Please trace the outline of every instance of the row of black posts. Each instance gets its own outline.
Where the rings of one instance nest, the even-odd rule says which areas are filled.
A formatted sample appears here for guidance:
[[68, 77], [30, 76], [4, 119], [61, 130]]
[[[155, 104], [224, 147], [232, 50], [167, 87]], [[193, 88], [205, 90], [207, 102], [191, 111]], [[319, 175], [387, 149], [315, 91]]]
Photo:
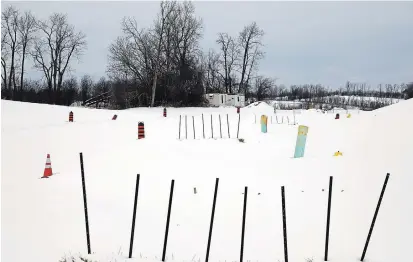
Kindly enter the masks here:
[[[187, 115], [185, 115], [185, 139], [188, 139], [187, 122]], [[204, 120], [204, 116], [202, 113], [201, 118], [202, 116], [202, 123], [203, 137], [205, 140], [205, 129]], [[211, 115], [211, 137], [214, 138], [213, 119], [212, 113]], [[228, 138], [231, 138], [230, 133], [230, 127], [228, 115], [227, 113], [226, 117], [227, 121], [228, 133]], [[221, 119], [221, 115], [219, 115], [219, 124], [220, 136], [221, 140], [223, 138], [222, 134]], [[181, 138], [181, 118], [182, 116], [180, 114], [179, 119], [179, 135], [178, 133], [179, 141]], [[194, 116], [192, 116], [193, 128], [193, 134], [194, 140], [196, 137]], [[237, 140], [239, 137], [240, 117], [240, 113], [238, 117]]]
[[[85, 181], [84, 173], [83, 156], [80, 152], [80, 160], [82, 181], [84, 205], [86, 230], [87, 244], [88, 254], [91, 254], [91, 250], [89, 228]], [[367, 249], [375, 223], [381, 203], [390, 174], [387, 173], [376, 209], [373, 218], [368, 234], [367, 238], [360, 261], [364, 260]], [[329, 189], [326, 227], [325, 250], [324, 261], [328, 261], [328, 253], [329, 235], [330, 221], [331, 203], [332, 193], [333, 177], [330, 175], [329, 184]], [[205, 261], [208, 262], [209, 258], [210, 248], [215, 212], [218, 188], [219, 182], [219, 178], [216, 179], [209, 230]], [[283, 185], [281, 189], [283, 227], [284, 251], [284, 258], [285, 262], [288, 262], [287, 233], [287, 226], [285, 196], [285, 189]], [[174, 186], [175, 181], [171, 179], [170, 195], [169, 200], [167, 217], [163, 248], [162, 253], [162, 261], [165, 261], [170, 220], [172, 205]], [[132, 222], [131, 234], [129, 252], [129, 258], [132, 258], [133, 243], [134, 239], [134, 234], [139, 186], [140, 174], [137, 173]], [[247, 200], [248, 187], [246, 186], [244, 190], [244, 201], [242, 219], [241, 239], [240, 256], [240, 262], [243, 262], [244, 249], [245, 227], [246, 218]]]

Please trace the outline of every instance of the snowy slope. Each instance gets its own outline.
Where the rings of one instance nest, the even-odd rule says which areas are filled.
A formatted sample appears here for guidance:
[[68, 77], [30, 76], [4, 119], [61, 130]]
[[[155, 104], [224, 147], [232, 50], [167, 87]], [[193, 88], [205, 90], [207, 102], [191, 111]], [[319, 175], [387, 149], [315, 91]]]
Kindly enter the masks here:
[[[161, 257], [171, 179], [176, 179], [167, 252], [167, 259], [179, 261], [203, 261], [205, 256], [215, 179], [219, 176], [220, 180], [211, 249], [210, 261], [239, 261], [242, 210], [244, 186], [248, 186], [248, 196], [244, 261], [284, 261], [280, 187], [285, 185], [286, 195], [289, 261], [304, 261], [308, 258], [323, 262], [329, 175], [334, 176], [330, 237], [329, 260], [338, 262], [359, 261], [384, 179], [388, 171], [391, 175], [365, 260], [370, 262], [411, 261], [410, 247], [413, 234], [413, 209], [411, 202], [413, 195], [413, 181], [411, 167], [413, 140], [408, 133], [413, 127], [413, 121], [409, 121], [413, 108], [413, 100], [403, 101], [397, 104], [371, 112], [354, 112], [348, 120], [343, 113], [340, 120], [334, 120], [334, 114], [323, 114], [313, 110], [301, 111], [296, 116], [296, 122], [310, 126], [305, 157], [301, 159], [292, 159], [298, 125], [269, 123], [267, 134], [260, 134], [259, 119], [262, 113], [274, 117], [273, 108], [262, 106], [241, 109], [240, 138], [245, 138], [245, 144], [236, 140], [238, 115], [235, 108], [168, 108], [168, 118], [162, 118], [162, 108], [142, 108], [119, 111], [64, 107], [6, 101], [2, 100], [1, 211], [2, 261], [58, 261], [66, 254], [87, 254], [79, 157], [79, 152], [83, 152], [88, 200], [92, 256], [96, 261], [127, 261], [136, 174], [141, 174], [135, 233], [134, 256], [136, 261], [159, 261]], [[48, 152], [51, 158], [54, 175], [49, 179], [40, 179]], [[187, 114], [188, 139], [178, 140], [179, 115], [182, 115], [182, 125]], [[145, 121], [146, 139], [137, 140], [137, 121]], [[292, 111], [277, 111], [277, 115], [292, 118]], [[74, 112], [75, 123], [67, 123], [69, 110]], [[219, 138], [219, 113], [221, 117], [223, 139]], [[206, 140], [203, 137], [201, 113], [204, 117]], [[344, 157], [336, 158], [331, 155], [339, 149]], [[193, 138], [192, 117], [194, 115], [196, 140]], [[214, 139], [211, 139], [211, 114], [213, 118]], [[226, 121], [227, 113], [230, 125], [230, 140]], [[185, 129], [181, 128], [181, 137], [185, 138]], [[119, 115], [116, 121], [111, 120], [113, 114]], [[192, 193], [195, 186], [198, 194]]]

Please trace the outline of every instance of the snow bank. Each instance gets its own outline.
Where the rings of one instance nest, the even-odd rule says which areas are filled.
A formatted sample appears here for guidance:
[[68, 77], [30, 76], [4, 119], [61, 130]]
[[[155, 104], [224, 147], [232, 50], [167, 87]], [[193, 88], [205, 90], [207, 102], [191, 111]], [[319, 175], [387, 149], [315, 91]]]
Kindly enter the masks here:
[[261, 101], [260, 101], [256, 101], [258, 102], [255, 102], [247, 106], [246, 108], [265, 108], [272, 107], [265, 102]]

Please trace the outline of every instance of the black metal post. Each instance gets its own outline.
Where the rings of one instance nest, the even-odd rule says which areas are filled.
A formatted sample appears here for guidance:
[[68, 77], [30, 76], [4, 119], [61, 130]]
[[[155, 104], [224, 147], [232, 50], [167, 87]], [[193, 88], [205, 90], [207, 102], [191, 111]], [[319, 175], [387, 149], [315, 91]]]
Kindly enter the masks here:
[[180, 114], [179, 121], [179, 141], [181, 137], [181, 116]]
[[230, 128], [229, 124], [228, 113], [227, 115], [227, 120], [228, 134], [229, 139], [230, 137]]
[[194, 140], [196, 136], [195, 133], [195, 129], [194, 116], [192, 116], [193, 124], [193, 128]]
[[213, 117], [211, 113], [211, 129], [212, 139], [213, 137]]
[[162, 261], [165, 261], [166, 250], [168, 237], [169, 232], [169, 228], [171, 211], [173, 195], [174, 185], [174, 180], [172, 180], [171, 183], [170, 195], [169, 202], [167, 217], [166, 227], [165, 234], [163, 250], [162, 257]]
[[387, 185], [390, 174], [388, 173], [387, 173], [383, 186], [378, 203], [375, 211], [373, 219], [371, 225], [368, 235], [363, 251], [360, 262], [361, 261], [363, 261], [365, 256], [370, 239], [374, 226], [379, 210], [384, 193]]
[[185, 115], [185, 134], [187, 140], [187, 115]]
[[244, 194], [244, 199], [243, 216], [242, 225], [241, 242], [240, 258], [240, 262], [243, 262], [244, 244], [245, 232], [246, 211], [247, 205], [247, 199], [248, 187], [245, 187]]
[[333, 181], [333, 177], [331, 176], [330, 175], [329, 184], [329, 190], [328, 203], [327, 218], [326, 233], [325, 248], [325, 252], [324, 261], [328, 261], [328, 256], [329, 238], [330, 220], [331, 206], [332, 188]]
[[202, 113], [202, 119], [203, 133], [203, 137], [205, 140], [205, 136], [204, 123], [204, 118]]
[[219, 178], [216, 178], [216, 180], [214, 194], [212, 209], [210, 225], [209, 232], [207, 247], [206, 256], [205, 262], [208, 262], [209, 258], [210, 246], [211, 242], [213, 225], [214, 219], [215, 210], [216, 204], [217, 194], [219, 182]]
[[285, 200], [285, 195], [284, 186], [281, 187], [282, 203], [282, 209], [283, 223], [283, 227], [284, 245], [284, 250], [285, 262], [288, 262], [288, 256], [287, 239], [287, 232], [286, 217]]
[[137, 174], [135, 192], [134, 204], [133, 213], [132, 223], [131, 234], [130, 243], [129, 254], [129, 258], [132, 258], [133, 245], [134, 237], [135, 226], [136, 216], [136, 212], [138, 196], [139, 186], [140, 174]]
[[88, 254], [91, 254], [90, 238], [89, 227], [88, 215], [87, 202], [87, 198], [85, 182], [84, 169], [83, 159], [83, 155], [81, 151], [80, 156], [81, 173], [82, 181], [83, 195], [84, 205], [86, 230], [87, 244]]
[[240, 113], [239, 115], [238, 123], [237, 136], [237, 140], [239, 138], [239, 134], [240, 120]]
[[221, 117], [219, 114], [219, 118], [220, 130], [220, 137], [222, 140], [222, 135], [221, 122]]

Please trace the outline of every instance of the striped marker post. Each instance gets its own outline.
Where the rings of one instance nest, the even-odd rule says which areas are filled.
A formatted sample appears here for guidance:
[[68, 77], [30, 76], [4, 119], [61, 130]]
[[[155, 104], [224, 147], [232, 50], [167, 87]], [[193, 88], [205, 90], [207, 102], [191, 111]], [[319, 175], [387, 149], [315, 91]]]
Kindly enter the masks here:
[[138, 139], [142, 139], [145, 138], [144, 124], [143, 122], [139, 122], [138, 125]]

